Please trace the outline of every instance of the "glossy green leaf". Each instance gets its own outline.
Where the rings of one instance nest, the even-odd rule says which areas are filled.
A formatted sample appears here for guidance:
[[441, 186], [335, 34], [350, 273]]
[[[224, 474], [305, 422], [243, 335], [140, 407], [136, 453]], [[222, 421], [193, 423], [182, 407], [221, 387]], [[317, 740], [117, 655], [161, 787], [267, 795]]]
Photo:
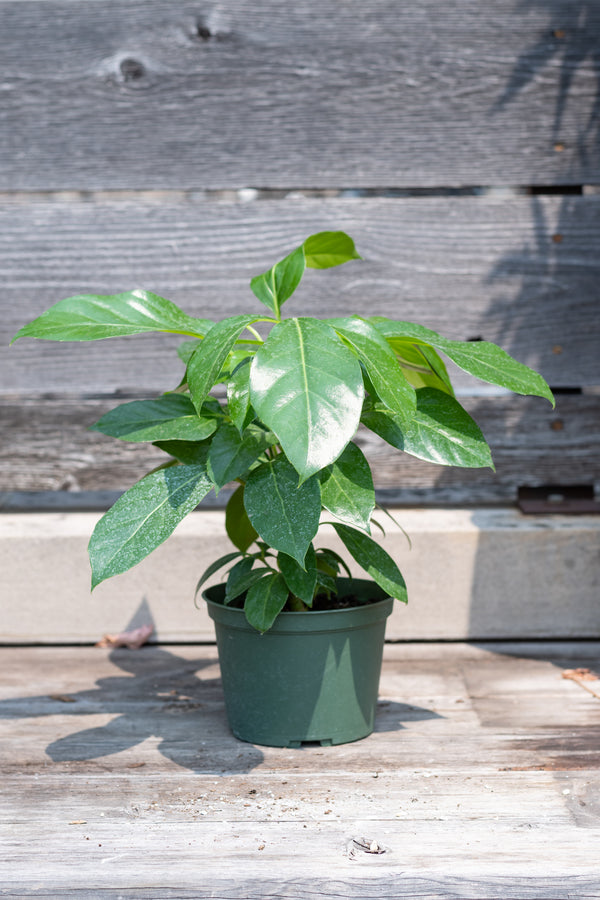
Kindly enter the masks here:
[[240, 485], [231, 496], [226, 506], [225, 523], [226, 531], [229, 538], [232, 542], [240, 551], [245, 552], [257, 538], [258, 534], [250, 522], [244, 504], [244, 485]]
[[312, 543], [308, 549], [305, 559], [305, 568], [302, 568], [296, 560], [284, 553], [280, 552], [277, 559], [279, 568], [291, 593], [300, 599], [308, 606], [312, 606], [317, 580], [317, 572], [316, 555]]
[[375, 506], [375, 494], [370, 466], [360, 448], [351, 441], [334, 464], [325, 469], [320, 475], [322, 505], [339, 519], [347, 524], [370, 531], [370, 519]]
[[251, 366], [250, 383], [251, 402], [259, 418], [276, 434], [287, 457], [304, 480], [335, 460], [357, 430], [364, 393], [360, 365], [353, 353], [341, 341], [330, 326], [313, 318], [287, 319], [273, 328], [268, 340], [258, 351]]
[[229, 414], [238, 431], [242, 432], [252, 418], [252, 410], [250, 404], [250, 387], [249, 383], [251, 358], [248, 358], [235, 369], [228, 380], [227, 389], [227, 398]]
[[209, 392], [218, 381], [223, 365], [236, 341], [246, 326], [257, 320], [256, 316], [246, 315], [240, 315], [224, 319], [213, 326], [211, 330], [191, 356], [187, 369], [187, 380], [195, 407], [199, 411]]
[[250, 473], [245, 487], [244, 504], [251, 523], [262, 539], [270, 546], [291, 556], [303, 567], [308, 548], [318, 529], [321, 507], [320, 487], [316, 477], [310, 478], [298, 487], [298, 473], [283, 455], [273, 461], [263, 464]]
[[225, 604], [229, 604], [250, 589], [254, 583], [273, 570], [263, 566], [255, 569], [252, 568], [255, 559], [247, 557], [239, 561], [230, 571], [226, 586]]
[[407, 602], [407, 593], [405, 581], [396, 564], [386, 551], [369, 536], [345, 525], [334, 524], [334, 528], [348, 551], [354, 559], [370, 576], [381, 587], [391, 596], [403, 602]]
[[89, 295], [79, 295], [61, 300], [19, 331], [12, 341], [25, 336], [54, 341], [87, 341], [154, 331], [174, 333], [203, 337], [214, 324], [208, 320], [189, 317], [173, 303], [152, 293], [139, 289], [129, 292], [109, 296]]
[[254, 277], [250, 283], [250, 287], [257, 298], [278, 317], [281, 306], [294, 292], [300, 282], [305, 269], [304, 249], [300, 246], [264, 274]]
[[186, 465], [202, 465], [206, 468], [210, 446], [210, 440], [202, 441], [176, 441], [159, 441], [153, 442], [154, 445], [180, 462]]
[[306, 239], [303, 245], [306, 262], [306, 266], [311, 268], [322, 269], [333, 267], [355, 259], [361, 259], [350, 236], [341, 231], [329, 232], [325, 231], [315, 234]]
[[352, 574], [345, 560], [335, 551], [330, 548], [325, 548], [321, 547], [316, 551], [317, 561], [317, 567], [318, 571], [325, 572], [337, 577], [341, 568], [346, 574], [348, 578], [352, 579]]
[[377, 404], [371, 409], [364, 409], [362, 420], [366, 426], [393, 446], [421, 459], [441, 465], [465, 467], [493, 467], [490, 450], [481, 431], [476, 423], [455, 399], [433, 388], [417, 389], [417, 412], [405, 420], [390, 415], [381, 404]]
[[123, 440], [135, 442], [149, 442], [165, 440], [202, 441], [215, 432], [218, 425], [214, 417], [200, 417], [188, 396], [171, 393], [152, 400], [141, 400], [125, 403], [108, 412], [89, 429]]
[[483, 341], [465, 342], [446, 339], [435, 332], [418, 324], [377, 318], [371, 320], [379, 332], [388, 340], [409, 339], [414, 342], [427, 344], [444, 353], [461, 369], [486, 382], [491, 383], [520, 394], [544, 397], [554, 404], [554, 398], [545, 380], [536, 372], [513, 358], [496, 344]]
[[366, 369], [371, 383], [378, 397], [393, 413], [402, 414], [414, 410], [416, 406], [415, 390], [406, 378], [396, 358], [395, 354], [386, 341], [371, 324], [357, 317], [343, 319], [329, 320], [332, 326], [353, 348]]
[[193, 510], [213, 486], [203, 466], [182, 466], [176, 465], [147, 475], [121, 496], [96, 525], [89, 544], [89, 554], [92, 567], [92, 588], [109, 577], [126, 571], [143, 559], [166, 539], [182, 519]]
[[248, 592], [244, 606], [246, 618], [250, 625], [263, 634], [270, 628], [285, 605], [288, 597], [288, 588], [281, 574], [268, 574], [252, 585]]
[[224, 424], [219, 429], [212, 441], [208, 461], [209, 473], [219, 488], [245, 474], [250, 467], [264, 452], [267, 447], [274, 442], [274, 435], [267, 433], [256, 427], [250, 427], [241, 435], [234, 425]]

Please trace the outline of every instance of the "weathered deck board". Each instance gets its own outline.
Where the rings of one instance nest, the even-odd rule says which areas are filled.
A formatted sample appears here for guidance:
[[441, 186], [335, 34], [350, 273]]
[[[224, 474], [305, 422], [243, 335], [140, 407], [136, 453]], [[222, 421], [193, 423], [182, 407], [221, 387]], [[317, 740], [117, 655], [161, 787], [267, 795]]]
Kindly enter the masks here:
[[436, 0], [400, 5], [394, 0], [298, 0], [292, 8], [275, 0], [204, 3], [198, 10], [181, 1], [73, 3], [66, 0], [3, 1], [0, 5], [3, 103], [0, 109], [0, 187], [5, 190], [188, 187], [360, 187], [481, 184], [584, 184], [598, 181], [598, 142], [592, 119], [598, 95], [596, 47], [600, 26], [598, 5], [547, 0], [542, 4], [516, 4], [511, 0], [498, 0], [483, 14], [478, 0], [449, 0], [441, 10]]
[[[247, 204], [188, 202], [155, 204], [139, 202], [7, 203], [0, 205], [0, 345], [5, 347], [19, 328], [58, 300], [82, 292], [107, 294], [142, 287], [172, 299], [193, 315], [214, 319], [260, 308], [249, 288], [250, 277], [264, 271], [312, 232], [341, 228], [353, 235], [364, 260], [324, 272], [307, 272], [297, 295], [286, 304], [286, 314], [302, 313], [322, 317], [362, 313], [420, 322], [456, 340], [477, 337], [497, 342], [521, 361], [539, 369], [552, 386], [599, 385], [600, 320], [597, 314], [597, 286], [600, 275], [600, 195], [501, 199], [457, 197], [397, 199], [263, 201]], [[95, 343], [62, 345], [22, 339], [0, 357], [0, 390], [3, 394], [50, 391], [100, 393], [135, 389], [164, 390], [180, 379], [181, 367], [173, 351], [178, 338], [166, 335], [145, 335]], [[457, 370], [456, 385], [469, 390], [474, 381]]]
[[[244, 744], [231, 737], [226, 726], [215, 648], [207, 646], [147, 647], [139, 651], [105, 651], [94, 648], [5, 648], [0, 651], [2, 678], [0, 764], [2, 779], [0, 891], [6, 897], [228, 898], [381, 897], [418, 897], [422, 900], [597, 897], [600, 890], [600, 789], [600, 701], [560, 674], [566, 667], [600, 668], [600, 643], [555, 643], [479, 645], [388, 645], [385, 652], [376, 732], [364, 741], [335, 748], [274, 749]], [[358, 836], [377, 841], [387, 852], [348, 858], [349, 842]]]

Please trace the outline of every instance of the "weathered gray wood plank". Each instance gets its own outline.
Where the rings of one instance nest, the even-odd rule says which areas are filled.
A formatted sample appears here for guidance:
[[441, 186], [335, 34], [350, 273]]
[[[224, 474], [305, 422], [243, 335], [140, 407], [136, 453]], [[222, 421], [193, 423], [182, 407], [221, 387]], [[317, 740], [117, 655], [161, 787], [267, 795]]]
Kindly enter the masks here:
[[[600, 483], [600, 396], [560, 394], [555, 411], [542, 399], [512, 396], [464, 397], [461, 401], [481, 427], [491, 445], [497, 472], [486, 469], [460, 469], [435, 466], [397, 451], [365, 429], [359, 433], [358, 442], [371, 462], [375, 483], [387, 503], [478, 503], [515, 502], [520, 485]], [[0, 426], [4, 437], [0, 449], [0, 491], [7, 493], [22, 491], [49, 491], [92, 492], [125, 490], [147, 471], [164, 460], [164, 454], [150, 445], [113, 440], [87, 428], [123, 398], [96, 399], [25, 397], [0, 401]], [[228, 495], [221, 496], [221, 506]], [[65, 495], [65, 508], [70, 503]]]
[[7, 189], [206, 187], [295, 187], [585, 183], [598, 181], [599, 144], [590, 121], [598, 95], [596, 45], [600, 31], [600, 13], [596, 3], [515, 4], [512, 0], [500, 0], [484, 11], [476, 0], [452, 0], [441, 9], [435, 0], [399, 6], [392, 0], [351, 0], [347, 2], [300, 0], [291, 8], [276, 1], [207, 3], [198, 10], [183, 2], [106, 0], [75, 5], [67, 0], [4, 1], [0, 4], [3, 101], [0, 114], [0, 186]]
[[[387, 645], [385, 652], [376, 732], [367, 740], [334, 748], [273, 749], [240, 743], [228, 733], [214, 647], [147, 647], [140, 651], [105, 651], [92, 648], [17, 648], [0, 650], [2, 672], [0, 765], [3, 779], [0, 874], [3, 896], [227, 898], [382, 897], [566, 900], [572, 896], [596, 898], [600, 885], [597, 845], [600, 834], [599, 752], [600, 703], [560, 673], [568, 666], [600, 667], [598, 642], [545, 644], [443, 645]], [[383, 854], [347, 856], [352, 839], [363, 836], [385, 848]]]
[[[83, 292], [112, 293], [141, 286], [170, 298], [193, 314], [211, 318], [255, 309], [258, 303], [249, 290], [248, 281], [315, 231], [342, 228], [354, 236], [365, 261], [322, 272], [308, 271], [297, 297], [286, 308], [320, 316], [348, 314], [357, 311], [420, 322], [459, 340], [476, 336], [497, 342], [522, 361], [539, 369], [553, 386], [599, 384], [600, 318], [597, 314], [597, 288], [600, 272], [600, 196], [560, 198], [430, 198], [387, 200], [297, 200], [245, 204], [187, 203], [7, 203], [0, 206], [0, 342], [4, 347], [21, 325], [61, 298]], [[145, 335], [137, 338], [69, 346], [22, 340], [0, 356], [0, 388], [1, 392], [56, 391], [104, 393], [135, 388], [162, 390], [180, 379], [181, 367], [174, 353], [175, 338]], [[457, 385], [470, 388], [472, 381], [458, 372]]]

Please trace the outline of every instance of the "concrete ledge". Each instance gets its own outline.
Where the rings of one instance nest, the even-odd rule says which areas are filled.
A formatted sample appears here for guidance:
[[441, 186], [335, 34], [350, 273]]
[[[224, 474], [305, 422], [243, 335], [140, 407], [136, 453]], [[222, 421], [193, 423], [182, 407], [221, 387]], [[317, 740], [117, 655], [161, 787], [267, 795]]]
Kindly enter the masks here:
[[[383, 545], [399, 563], [409, 587], [409, 607], [398, 604], [388, 626], [387, 638], [398, 640], [438, 640], [600, 637], [600, 517], [526, 517], [511, 509], [445, 510], [402, 509], [394, 512], [412, 539], [412, 550], [400, 530], [390, 522]], [[190, 515], [165, 544], [135, 569], [100, 586], [90, 596], [87, 542], [99, 515], [95, 513], [29, 513], [0, 515], [0, 642], [8, 643], [94, 642], [105, 632], [113, 632], [150, 620], [155, 623], [157, 638], [163, 642], [214, 640], [213, 626], [202, 605], [195, 610], [192, 596], [199, 575], [210, 561], [230, 548], [224, 531], [224, 512], [208, 510]], [[318, 542], [341, 549], [331, 527], [323, 526]]]

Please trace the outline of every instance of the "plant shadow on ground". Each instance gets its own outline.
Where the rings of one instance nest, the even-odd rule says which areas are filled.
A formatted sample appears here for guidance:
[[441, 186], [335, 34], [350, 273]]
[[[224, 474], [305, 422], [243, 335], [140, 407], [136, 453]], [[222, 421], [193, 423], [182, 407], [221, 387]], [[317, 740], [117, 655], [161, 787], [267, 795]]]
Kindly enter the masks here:
[[[53, 762], [93, 762], [132, 749], [150, 739], [157, 740], [156, 750], [174, 764], [200, 774], [220, 774], [250, 771], [264, 762], [264, 753], [258, 746], [240, 741], [231, 734], [226, 719], [221, 683], [215, 657], [208, 653], [190, 658], [178, 655], [173, 648], [149, 645], [137, 650], [115, 649], [108, 654], [108, 661], [123, 673], [97, 679], [95, 687], [63, 695], [43, 695], [10, 699], [0, 703], [0, 718], [35, 718], [54, 715], [79, 717], [111, 715], [111, 721], [73, 732], [50, 743], [44, 750]], [[401, 731], [405, 723], [439, 716], [432, 711], [384, 699], [379, 703], [375, 732]]]

